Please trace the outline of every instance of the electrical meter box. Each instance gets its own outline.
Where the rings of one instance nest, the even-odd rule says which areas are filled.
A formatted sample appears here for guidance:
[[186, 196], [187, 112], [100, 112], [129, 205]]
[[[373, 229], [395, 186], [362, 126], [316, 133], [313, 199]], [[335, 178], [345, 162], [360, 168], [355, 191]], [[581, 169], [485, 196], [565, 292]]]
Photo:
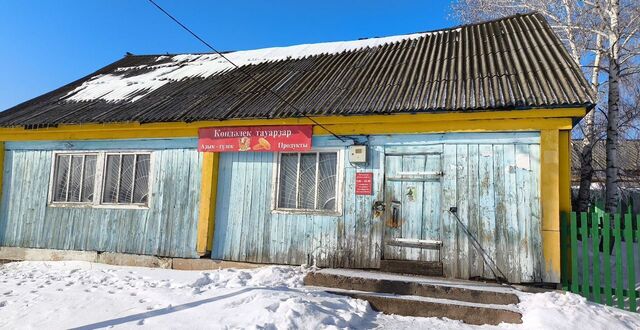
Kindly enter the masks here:
[[367, 161], [367, 147], [363, 145], [354, 145], [349, 147], [349, 162], [352, 163], [366, 163]]

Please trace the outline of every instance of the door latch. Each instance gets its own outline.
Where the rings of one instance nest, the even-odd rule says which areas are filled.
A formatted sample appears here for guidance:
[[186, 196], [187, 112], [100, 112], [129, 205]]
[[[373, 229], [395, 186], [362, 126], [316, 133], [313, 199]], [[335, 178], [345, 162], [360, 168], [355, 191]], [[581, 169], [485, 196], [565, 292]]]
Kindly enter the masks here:
[[375, 217], [380, 217], [384, 212], [386, 207], [384, 202], [382, 201], [375, 201], [373, 205], [374, 218]]
[[398, 228], [400, 220], [401, 203], [394, 200], [391, 204], [392, 211], [391, 218], [391, 226], [395, 228]]

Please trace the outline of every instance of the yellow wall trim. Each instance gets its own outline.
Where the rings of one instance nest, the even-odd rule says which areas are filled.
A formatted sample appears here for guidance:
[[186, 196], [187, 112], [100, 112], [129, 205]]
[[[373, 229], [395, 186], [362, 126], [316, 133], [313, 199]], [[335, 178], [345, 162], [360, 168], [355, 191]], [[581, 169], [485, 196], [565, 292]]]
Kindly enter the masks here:
[[3, 187], [3, 179], [4, 167], [5, 147], [4, 142], [0, 142], [0, 200], [1, 202]]
[[542, 218], [542, 234], [543, 254], [545, 269], [543, 276], [543, 281], [553, 283], [559, 283], [560, 279], [560, 190], [560, 166], [561, 162], [560, 145], [560, 134], [559, 130], [548, 129], [541, 131], [540, 141], [541, 155], [541, 170], [540, 187]]
[[202, 153], [202, 169], [201, 186], [197, 230], [197, 239], [196, 250], [199, 255], [205, 255], [207, 251], [211, 251], [214, 226], [215, 205], [217, 188], [218, 165], [219, 157], [219, 153]]
[[[378, 115], [313, 117], [315, 120], [337, 134], [367, 134], [469, 132], [537, 130], [548, 129], [571, 129], [573, 125], [572, 119], [582, 117], [586, 108], [569, 108], [567, 109], [523, 110], [515, 111], [454, 113]], [[59, 127], [38, 129], [10, 128], [0, 128], [0, 141], [73, 140], [106, 139], [163, 138], [197, 137], [198, 128], [205, 127], [274, 125], [313, 125], [308, 118], [287, 118], [285, 119], [261, 119], [214, 121], [139, 124], [140, 123], [60, 125]], [[314, 135], [325, 135], [331, 134], [318, 125], [314, 125]]]

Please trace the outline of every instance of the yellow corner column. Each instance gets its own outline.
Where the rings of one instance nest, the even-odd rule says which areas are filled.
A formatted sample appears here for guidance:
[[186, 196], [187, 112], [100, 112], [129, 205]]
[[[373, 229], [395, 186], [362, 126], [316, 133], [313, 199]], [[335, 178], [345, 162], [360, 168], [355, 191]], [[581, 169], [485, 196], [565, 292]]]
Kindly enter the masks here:
[[199, 255], [205, 255], [207, 251], [211, 251], [214, 229], [214, 221], [218, 173], [219, 153], [204, 152], [203, 154], [200, 196], [197, 231], [197, 241], [196, 248]]
[[549, 130], [542, 130], [540, 143], [541, 153], [541, 177], [540, 181], [541, 187], [542, 227], [542, 239], [544, 264], [545, 270], [543, 276], [543, 281], [550, 283], [560, 283], [560, 264], [561, 260], [560, 247], [560, 216], [561, 200], [561, 176], [562, 168], [567, 166], [561, 163], [566, 161], [561, 160], [560, 131], [551, 129]]
[[570, 141], [571, 132], [567, 130], [561, 130], [559, 133], [559, 181], [559, 204], [560, 212], [571, 212], [572, 208], [571, 203], [571, 151], [571, 139]]
[[0, 142], [0, 201], [2, 197], [3, 185], [3, 179], [4, 168], [5, 148], [5, 144], [4, 142]]

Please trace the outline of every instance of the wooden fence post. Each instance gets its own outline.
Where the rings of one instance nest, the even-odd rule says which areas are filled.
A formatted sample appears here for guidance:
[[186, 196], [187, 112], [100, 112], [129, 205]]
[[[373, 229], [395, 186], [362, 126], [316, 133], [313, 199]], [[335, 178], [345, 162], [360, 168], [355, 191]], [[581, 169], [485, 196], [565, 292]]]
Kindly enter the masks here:
[[625, 216], [625, 224], [624, 235], [626, 244], [627, 264], [627, 278], [628, 286], [629, 306], [629, 310], [635, 312], [636, 310], [636, 299], [635, 276], [635, 271], [633, 243], [634, 243], [633, 234], [632, 214], [628, 213]]
[[604, 265], [604, 277], [605, 285], [604, 292], [606, 300], [606, 305], [613, 306], [613, 298], [611, 284], [611, 254], [610, 256], [611, 248], [610, 242], [611, 234], [611, 220], [608, 216], [603, 218], [603, 243]]
[[593, 257], [591, 261], [593, 264], [593, 301], [597, 303], [601, 303], [600, 278], [600, 258], [599, 251], [600, 245], [599, 218], [596, 214], [592, 214], [591, 217], [592, 241], [593, 249]]
[[[621, 220], [619, 214], [615, 214], [614, 217], [614, 244], [616, 256], [616, 294], [617, 304], [619, 308], [624, 309], [624, 288], [623, 283], [622, 260], [622, 251], [621, 244], [622, 246], [621, 235]], [[609, 214], [604, 214], [607, 216]]]

